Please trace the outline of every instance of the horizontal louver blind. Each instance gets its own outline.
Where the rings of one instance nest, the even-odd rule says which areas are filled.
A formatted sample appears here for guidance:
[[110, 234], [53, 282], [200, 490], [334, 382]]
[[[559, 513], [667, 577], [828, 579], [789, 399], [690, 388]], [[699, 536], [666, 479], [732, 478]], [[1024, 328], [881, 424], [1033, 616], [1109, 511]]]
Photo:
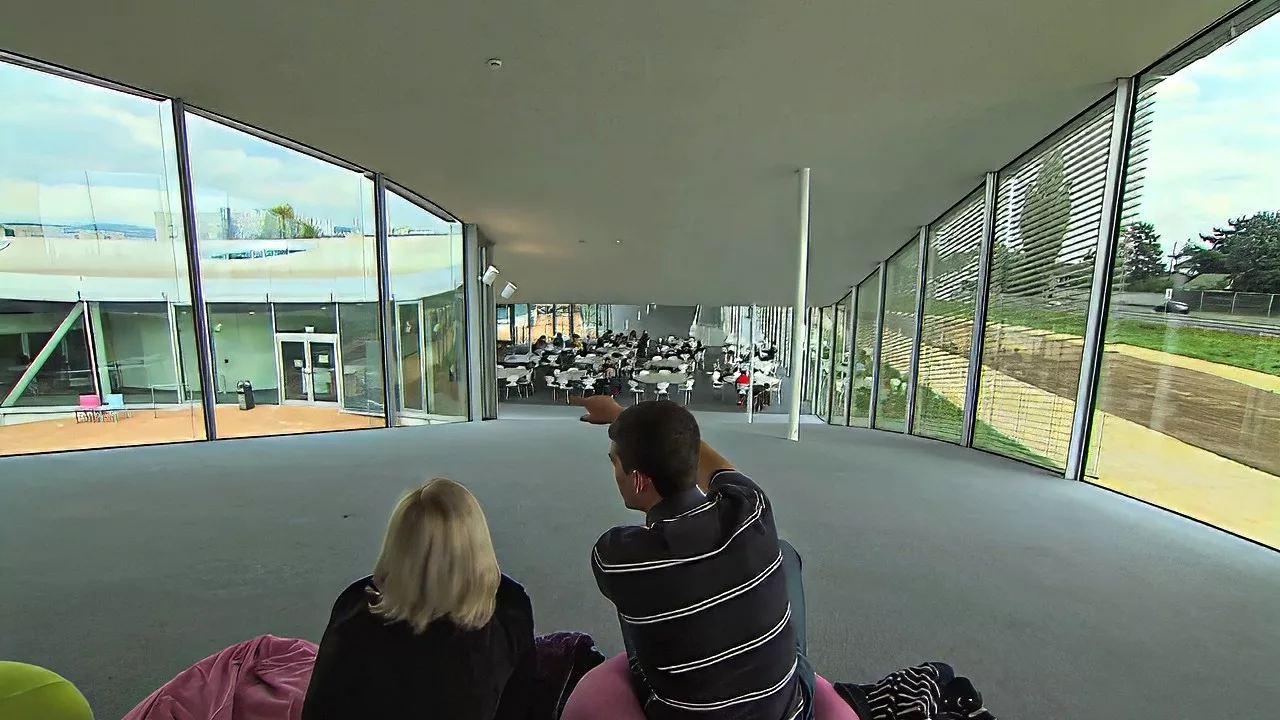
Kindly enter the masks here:
[[890, 258], [885, 267], [886, 296], [882, 329], [879, 388], [875, 424], [876, 428], [897, 431], [904, 429], [912, 342], [915, 332], [916, 288], [918, 277], [918, 240], [909, 243]]
[[980, 249], [983, 228], [984, 190], [980, 188], [930, 226], [928, 250], [926, 291], [913, 433], [953, 442], [960, 442], [975, 311]]
[[872, 370], [872, 355], [874, 348], [879, 287], [879, 270], [858, 285], [856, 290], [857, 306], [852, 357], [853, 368], [852, 393], [849, 426], [868, 427], [870, 410], [870, 397]]
[[977, 418], [986, 425], [976, 428], [975, 446], [1059, 469], [1065, 465], [1080, 367], [1082, 344], [1102, 210], [1114, 101], [1110, 97], [1017, 164], [1002, 172], [998, 190], [988, 312]]

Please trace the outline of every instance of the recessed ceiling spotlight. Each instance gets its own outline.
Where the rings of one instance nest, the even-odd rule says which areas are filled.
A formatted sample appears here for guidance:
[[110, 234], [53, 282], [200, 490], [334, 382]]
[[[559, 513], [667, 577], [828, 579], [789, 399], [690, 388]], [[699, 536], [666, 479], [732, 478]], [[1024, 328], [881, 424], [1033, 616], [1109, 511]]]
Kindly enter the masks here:
[[577, 242], [580, 244], [586, 244], [587, 241], [585, 239], [581, 239]]
[[622, 240], [621, 239], [617, 239], [615, 242], [618, 244], [621, 244], [622, 242]]
[[494, 57], [496, 58], [491, 58], [487, 61], [487, 65], [492, 68], [496, 69], [502, 67], [503, 63], [502, 59]]

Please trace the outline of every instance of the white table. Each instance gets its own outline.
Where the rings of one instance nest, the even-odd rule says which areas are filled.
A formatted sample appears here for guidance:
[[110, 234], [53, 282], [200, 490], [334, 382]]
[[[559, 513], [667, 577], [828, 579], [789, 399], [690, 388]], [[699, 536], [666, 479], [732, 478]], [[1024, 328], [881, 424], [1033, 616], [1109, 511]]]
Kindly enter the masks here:
[[521, 355], [510, 355], [506, 356], [502, 359], [502, 363], [508, 365], [532, 365], [536, 363], [539, 358], [532, 354], [525, 354]]
[[634, 377], [638, 382], [657, 385], [656, 384], [664, 382], [670, 383], [674, 385], [683, 385], [689, 378], [688, 374], [679, 372], [664, 372], [661, 371], [642, 374], [637, 373]]
[[580, 381], [592, 374], [588, 371], [583, 369], [569, 369], [561, 371], [558, 375], [552, 376], [557, 380]]
[[517, 368], [498, 368], [496, 377], [500, 381], [504, 381], [514, 377], [519, 377], [530, 373], [530, 370], [521, 370]]
[[671, 359], [660, 359], [650, 360], [647, 364], [648, 367], [662, 369], [677, 369], [681, 364], [685, 364], [689, 362], [678, 358], [673, 358]]

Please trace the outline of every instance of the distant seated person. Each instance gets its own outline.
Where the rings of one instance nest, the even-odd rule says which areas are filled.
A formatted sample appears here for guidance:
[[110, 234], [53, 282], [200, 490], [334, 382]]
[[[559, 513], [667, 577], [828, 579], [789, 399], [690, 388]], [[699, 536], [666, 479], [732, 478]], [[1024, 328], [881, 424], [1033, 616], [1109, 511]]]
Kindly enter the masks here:
[[559, 349], [563, 349], [565, 346], [565, 339], [562, 333], [557, 332], [552, 340], [552, 344], [555, 348]]
[[531, 601], [520, 585], [500, 572], [484, 514], [475, 498], [461, 483], [437, 478], [405, 495], [393, 512], [373, 574], [352, 584], [338, 598], [319, 647], [301, 715], [302, 720], [365, 720], [377, 718], [447, 718], [451, 720], [526, 720], [536, 665]]
[[545, 349], [548, 343], [547, 337], [545, 335], [541, 335], [538, 339], [533, 346], [533, 350], [541, 350]]
[[739, 398], [737, 404], [740, 406], [744, 404], [748, 386], [750, 383], [750, 374], [740, 371], [734, 371], [738, 373], [735, 382]]
[[582, 340], [581, 336], [577, 334], [571, 335], [570, 343], [573, 348], [580, 350], [585, 347], [584, 341]]

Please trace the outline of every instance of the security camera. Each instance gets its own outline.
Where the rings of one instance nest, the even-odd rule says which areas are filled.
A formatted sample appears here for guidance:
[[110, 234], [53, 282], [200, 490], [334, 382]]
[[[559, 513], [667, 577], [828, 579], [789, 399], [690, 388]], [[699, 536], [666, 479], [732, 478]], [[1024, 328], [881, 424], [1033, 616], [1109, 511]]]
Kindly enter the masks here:
[[492, 286], [499, 274], [499, 270], [490, 264], [481, 277], [482, 283], [487, 286]]
[[517, 286], [512, 283], [508, 282], [500, 292], [501, 297], [504, 299], [509, 299], [517, 292]]

